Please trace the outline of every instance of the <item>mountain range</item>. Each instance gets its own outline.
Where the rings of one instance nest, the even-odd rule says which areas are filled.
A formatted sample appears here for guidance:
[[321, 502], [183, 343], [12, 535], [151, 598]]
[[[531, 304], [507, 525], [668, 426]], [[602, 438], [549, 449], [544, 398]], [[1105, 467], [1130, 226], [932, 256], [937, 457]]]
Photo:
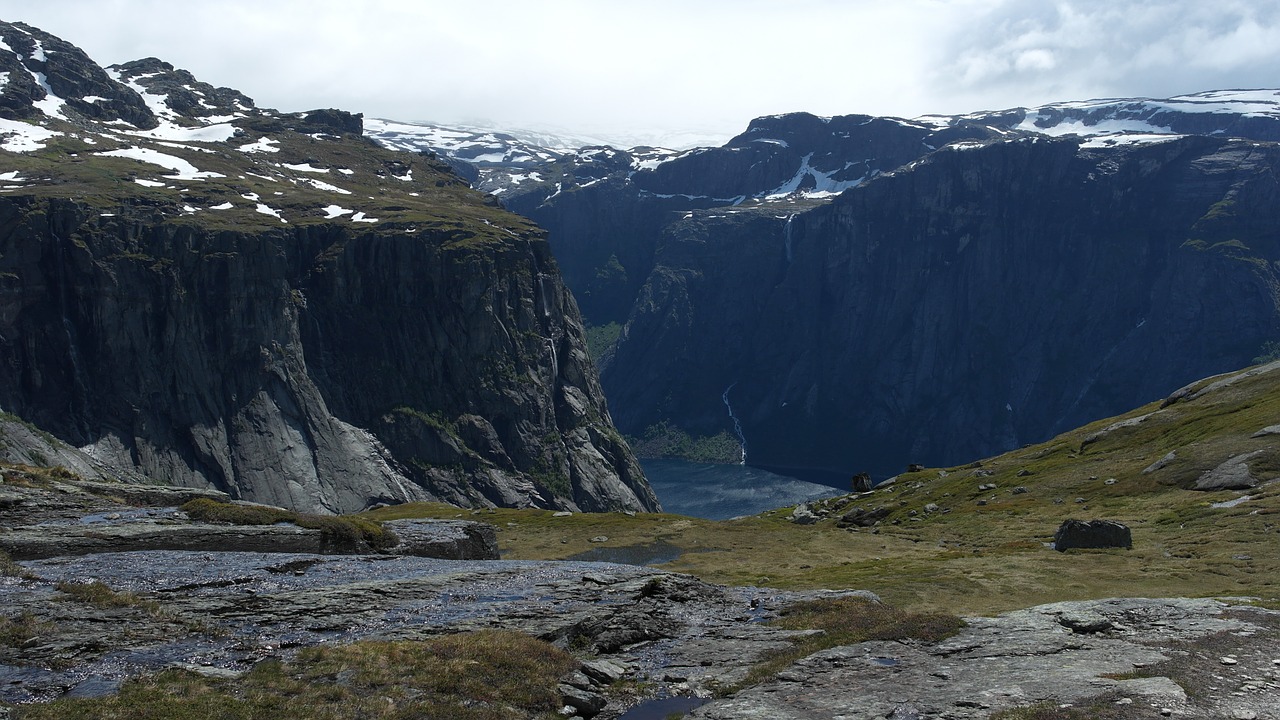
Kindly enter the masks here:
[[[959, 115], [900, 118], [795, 114], [759, 118], [724, 146], [681, 151], [592, 147], [544, 156], [525, 146], [520, 164], [500, 160], [498, 136], [433, 147], [431, 135], [401, 124], [397, 143], [473, 165], [473, 184], [543, 227], [595, 338], [605, 391], [619, 427], [646, 452], [689, 446], [675, 439], [728, 439], [740, 447], [722, 459], [808, 472], [840, 484], [858, 470], [888, 476], [910, 463], [947, 464], [1008, 450], [1150, 401], [1196, 378], [1249, 365], [1280, 337], [1277, 289], [1276, 140], [1280, 138], [1280, 90], [1222, 90], [1164, 99], [1108, 99]], [[480, 161], [460, 148], [485, 148]]]

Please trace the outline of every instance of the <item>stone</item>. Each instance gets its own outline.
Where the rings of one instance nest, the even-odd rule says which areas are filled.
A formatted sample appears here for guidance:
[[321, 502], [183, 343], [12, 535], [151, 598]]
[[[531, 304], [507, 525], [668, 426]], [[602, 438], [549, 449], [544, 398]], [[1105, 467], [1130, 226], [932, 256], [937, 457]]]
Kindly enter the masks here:
[[1010, 492], [1015, 495], [1020, 494], [1027, 494], [1030, 490], [1025, 486], [1017, 486], [1012, 488]]
[[1280, 434], [1280, 425], [1272, 425], [1263, 428], [1251, 435], [1252, 438], [1256, 438]]
[[791, 522], [800, 525], [810, 525], [819, 522], [819, 516], [813, 513], [808, 504], [801, 504], [795, 507], [790, 517]]
[[1260, 480], [1253, 475], [1248, 463], [1267, 451], [1260, 450], [1249, 453], [1232, 457], [1215, 468], [1202, 473], [1197, 480], [1193, 489], [1206, 491], [1227, 490], [1238, 490], [1249, 489], [1257, 486]]
[[1114, 624], [1102, 614], [1078, 611], [1070, 611], [1062, 614], [1058, 619], [1059, 623], [1077, 633], [1088, 634], [1104, 632], [1112, 628]]
[[929, 514], [938, 512], [941, 508], [935, 503], [927, 503], [923, 508], [924, 512]]
[[1143, 469], [1142, 474], [1149, 474], [1162, 469], [1168, 466], [1177, 460], [1177, 456], [1175, 451], [1171, 451], [1160, 459]]
[[1085, 521], [1070, 519], [1061, 524], [1054, 537], [1054, 548], [1059, 551], [1075, 548], [1132, 548], [1131, 530], [1122, 523], [1108, 520], [1097, 520]]
[[861, 507], [856, 507], [842, 515], [836, 523], [839, 528], [857, 527], [871, 527], [889, 514], [890, 509], [884, 506], [880, 506], [871, 510]]
[[603, 543], [609, 541], [609, 537], [602, 535], [592, 537], [589, 541], [593, 543]]
[[852, 491], [858, 493], [871, 492], [874, 488], [874, 484], [870, 475], [864, 472], [861, 472], [852, 476], [851, 483]]
[[582, 661], [581, 671], [599, 684], [606, 685], [616, 682], [624, 677], [629, 669], [626, 664], [606, 659]]
[[566, 684], [559, 685], [559, 691], [565, 704], [574, 708], [578, 714], [585, 718], [590, 718], [600, 713], [608, 704], [606, 699], [602, 696], [589, 690], [580, 689]]
[[914, 473], [921, 472], [925, 469], [924, 465], [920, 464], [912, 463], [907, 466], [907, 473]]

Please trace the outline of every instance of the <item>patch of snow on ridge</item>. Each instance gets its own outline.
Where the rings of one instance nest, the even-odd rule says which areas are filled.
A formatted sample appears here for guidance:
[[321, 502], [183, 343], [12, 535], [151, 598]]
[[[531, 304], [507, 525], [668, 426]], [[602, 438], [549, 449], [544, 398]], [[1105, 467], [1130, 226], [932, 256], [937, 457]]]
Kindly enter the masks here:
[[792, 178], [770, 192], [764, 194], [765, 199], [774, 199], [788, 196], [798, 191], [806, 176], [813, 176], [815, 183], [814, 189], [804, 191], [805, 197], [823, 198], [838, 194], [848, 189], [859, 185], [867, 179], [865, 175], [856, 179], [839, 181], [830, 179], [837, 171], [825, 172], [812, 167], [810, 163], [813, 153], [809, 153], [802, 158], [800, 167]]
[[229, 123], [218, 124], [196, 127], [185, 127], [170, 123], [162, 122], [157, 128], [150, 130], [122, 130], [127, 134], [146, 138], [179, 142], [223, 142], [232, 139], [237, 129]]
[[1166, 142], [1178, 139], [1186, 136], [1170, 134], [1115, 133], [1117, 134], [1095, 136], [1080, 145], [1081, 148], [1099, 148]]
[[264, 137], [252, 143], [242, 145], [238, 148], [241, 152], [250, 153], [264, 152], [269, 153], [279, 152], [280, 148], [273, 146], [279, 143], [276, 139]]
[[1172, 134], [1171, 128], [1156, 126], [1143, 120], [1125, 119], [1105, 119], [1093, 124], [1087, 124], [1078, 120], [1067, 120], [1048, 127], [1042, 127], [1035, 124], [1042, 118], [1038, 111], [1033, 110], [1028, 112], [1016, 129], [1055, 137], [1070, 135], [1088, 136], [1121, 133]]
[[351, 191], [330, 184], [313, 178], [301, 178], [299, 182], [310, 184], [318, 189], [330, 192], [335, 192], [339, 194], [352, 195]]
[[282, 163], [282, 166], [288, 169], [300, 172], [305, 172], [327, 174], [330, 170], [323, 168], [317, 168], [310, 165], [309, 163], [297, 164]]
[[153, 188], [158, 187], [165, 187], [166, 183], [145, 179], [135, 178], [134, 182], [144, 187], [149, 187]]
[[789, 144], [785, 140], [768, 138], [757, 138], [752, 140], [752, 142], [759, 142], [777, 145], [783, 148], [789, 148]]
[[45, 148], [44, 142], [63, 133], [47, 129], [40, 126], [25, 122], [0, 118], [0, 137], [6, 136], [0, 144], [0, 149], [17, 153], [30, 152]]
[[278, 210], [272, 208], [262, 203], [258, 203], [256, 206], [255, 211], [259, 213], [275, 217], [283, 223], [287, 223], [287, 220], [281, 217]]
[[326, 213], [326, 219], [332, 219], [347, 214], [353, 213], [354, 211], [350, 209], [343, 208], [337, 205], [332, 204], [320, 209]]
[[375, 218], [367, 218], [365, 212], [361, 211], [354, 214], [351, 219], [353, 222], [374, 223], [378, 222], [379, 220]]
[[219, 177], [225, 177], [222, 173], [200, 171], [193, 165], [184, 159], [150, 149], [133, 146], [129, 148], [95, 153], [100, 156], [129, 158], [156, 165], [175, 171], [174, 175], [164, 176], [169, 179], [190, 180]]
[[32, 102], [32, 106], [38, 109], [46, 115], [52, 117], [64, 120], [69, 119], [62, 113], [62, 108], [65, 104], [65, 100], [55, 94], [48, 82], [45, 73], [29, 71], [36, 82], [45, 92], [45, 96], [42, 100]]
[[229, 201], [223, 203], [209, 208], [211, 210], [224, 210], [231, 209], [235, 206]]

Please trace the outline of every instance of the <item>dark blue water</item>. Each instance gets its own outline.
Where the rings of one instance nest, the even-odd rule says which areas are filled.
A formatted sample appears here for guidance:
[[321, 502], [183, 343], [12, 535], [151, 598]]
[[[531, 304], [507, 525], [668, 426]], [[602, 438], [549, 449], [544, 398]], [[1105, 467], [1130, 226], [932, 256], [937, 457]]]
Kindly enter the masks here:
[[825, 485], [808, 482], [749, 466], [699, 463], [677, 460], [642, 460], [641, 465], [665, 512], [716, 520], [755, 514], [771, 509], [842, 494], [841, 490]]

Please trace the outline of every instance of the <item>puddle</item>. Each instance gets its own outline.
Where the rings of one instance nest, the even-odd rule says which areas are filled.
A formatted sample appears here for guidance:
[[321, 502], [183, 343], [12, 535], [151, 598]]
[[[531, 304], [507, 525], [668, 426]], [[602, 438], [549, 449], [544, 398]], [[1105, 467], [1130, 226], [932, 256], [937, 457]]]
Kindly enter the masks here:
[[674, 561], [683, 553], [682, 549], [665, 541], [660, 540], [649, 544], [612, 547], [598, 547], [572, 556], [566, 559], [575, 561], [602, 562], [641, 566], [649, 566], [658, 565]]
[[672, 715], [681, 714], [691, 711], [709, 702], [709, 699], [692, 697], [677, 696], [655, 699], [642, 703], [630, 709], [620, 716], [618, 720], [665, 720]]
[[891, 667], [899, 665], [899, 659], [889, 657], [875, 657], [870, 660], [875, 664], [886, 667]]

